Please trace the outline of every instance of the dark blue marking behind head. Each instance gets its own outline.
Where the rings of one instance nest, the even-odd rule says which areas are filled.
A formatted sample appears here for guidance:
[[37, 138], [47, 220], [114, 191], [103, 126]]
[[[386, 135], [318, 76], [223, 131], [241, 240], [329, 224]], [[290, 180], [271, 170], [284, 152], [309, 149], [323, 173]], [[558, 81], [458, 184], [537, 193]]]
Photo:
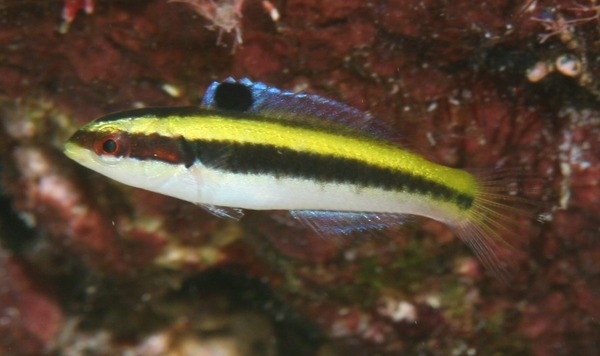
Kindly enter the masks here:
[[223, 110], [245, 112], [249, 110], [253, 104], [254, 100], [252, 93], [249, 87], [240, 83], [223, 82], [217, 85], [214, 92], [214, 100], [215, 108]]

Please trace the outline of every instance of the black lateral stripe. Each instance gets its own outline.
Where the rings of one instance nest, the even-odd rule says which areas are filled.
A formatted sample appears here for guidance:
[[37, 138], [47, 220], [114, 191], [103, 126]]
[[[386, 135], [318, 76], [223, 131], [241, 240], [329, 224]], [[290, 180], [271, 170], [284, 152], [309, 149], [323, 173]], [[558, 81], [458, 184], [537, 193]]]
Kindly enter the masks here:
[[[292, 177], [316, 180], [322, 182], [332, 182], [377, 188], [393, 191], [402, 191], [411, 193], [426, 194], [437, 200], [451, 202], [463, 209], [468, 209], [473, 205], [474, 197], [460, 192], [436, 182], [406, 172], [375, 166], [359, 160], [297, 151], [263, 144], [253, 144], [222, 141], [189, 141], [182, 137], [175, 138], [165, 137], [155, 134], [145, 135], [141, 134], [131, 135], [122, 135], [129, 143], [126, 156], [140, 160], [156, 160], [172, 164], [182, 164], [189, 168], [197, 160], [209, 168], [243, 174], [272, 174], [278, 177]], [[109, 133], [79, 132], [71, 139], [75, 143], [88, 149], [93, 149], [94, 142], [104, 137], [113, 136]]]
[[[209, 168], [241, 174], [271, 174], [277, 177], [292, 177], [316, 180], [320, 182], [332, 182], [377, 188], [393, 191], [399, 191], [429, 195], [436, 200], [454, 203], [462, 209], [468, 209], [473, 205], [474, 197], [460, 192], [436, 182], [406, 172], [375, 166], [359, 160], [297, 151], [268, 145], [230, 142], [226, 141], [188, 141], [181, 137], [176, 139], [154, 135], [135, 135], [130, 139], [138, 144], [131, 146], [144, 147], [154, 146], [154, 151], [161, 154], [150, 154], [147, 149], [139, 151], [133, 148], [130, 157], [142, 160], [159, 160], [169, 163], [183, 164], [188, 168], [196, 159]], [[179, 161], [175, 162], [172, 157], [179, 157]]]
[[272, 174], [278, 177], [294, 177], [308, 179], [314, 179], [321, 182], [332, 182], [401, 191], [430, 195], [437, 200], [453, 202], [465, 210], [472, 205], [473, 198], [445, 186], [405, 172], [375, 166], [358, 160], [291, 150], [268, 145], [250, 144], [216, 141], [194, 141], [196, 156], [200, 162], [210, 168], [227, 170], [234, 173], [249, 174]]

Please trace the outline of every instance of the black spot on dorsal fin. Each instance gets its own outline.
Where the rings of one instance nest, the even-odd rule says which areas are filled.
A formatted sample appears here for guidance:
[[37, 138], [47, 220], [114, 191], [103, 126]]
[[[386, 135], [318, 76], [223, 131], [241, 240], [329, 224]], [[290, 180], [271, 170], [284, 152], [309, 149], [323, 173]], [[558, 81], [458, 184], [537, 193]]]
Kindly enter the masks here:
[[236, 82], [232, 83], [228, 82], [223, 82], [216, 87], [214, 95], [214, 102], [217, 109], [232, 111], [245, 112], [249, 110], [253, 104], [254, 100], [252, 92], [248, 86]]

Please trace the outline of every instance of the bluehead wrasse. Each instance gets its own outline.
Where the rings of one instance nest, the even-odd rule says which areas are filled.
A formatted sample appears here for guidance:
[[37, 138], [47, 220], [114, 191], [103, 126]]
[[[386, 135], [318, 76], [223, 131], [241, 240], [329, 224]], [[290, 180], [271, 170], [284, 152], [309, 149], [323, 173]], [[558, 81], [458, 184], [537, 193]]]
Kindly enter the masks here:
[[89, 123], [76, 132], [65, 145], [65, 154], [80, 164], [125, 184], [185, 200], [202, 206], [217, 215], [240, 219], [244, 209], [263, 210], [289, 210], [292, 216], [319, 232], [347, 233], [388, 227], [403, 220], [407, 214], [428, 217], [449, 225], [492, 272], [502, 276], [503, 269], [494, 251], [511, 222], [511, 202], [516, 200], [502, 180], [483, 178], [466, 171], [433, 163], [377, 133], [370, 115], [343, 104], [317, 96], [287, 92], [245, 79], [238, 81], [230, 79], [210, 85], [200, 106], [137, 109], [107, 115]]

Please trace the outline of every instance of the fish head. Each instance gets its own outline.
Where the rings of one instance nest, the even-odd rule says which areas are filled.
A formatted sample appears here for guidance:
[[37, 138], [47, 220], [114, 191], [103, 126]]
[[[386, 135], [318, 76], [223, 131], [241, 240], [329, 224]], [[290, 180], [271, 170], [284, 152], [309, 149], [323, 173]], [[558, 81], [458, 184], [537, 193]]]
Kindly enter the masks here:
[[[117, 120], [104, 117], [91, 122], [77, 130], [66, 142], [64, 148], [65, 155], [80, 164], [90, 169], [121, 183], [148, 190], [161, 191], [172, 175], [173, 171], [178, 165], [169, 164], [164, 160], [174, 160], [177, 153], [177, 147], [172, 147], [177, 141], [134, 132], [133, 128], [135, 124], [135, 117], [128, 117], [124, 113], [121, 118]], [[171, 146], [165, 146], [168, 142]]]

